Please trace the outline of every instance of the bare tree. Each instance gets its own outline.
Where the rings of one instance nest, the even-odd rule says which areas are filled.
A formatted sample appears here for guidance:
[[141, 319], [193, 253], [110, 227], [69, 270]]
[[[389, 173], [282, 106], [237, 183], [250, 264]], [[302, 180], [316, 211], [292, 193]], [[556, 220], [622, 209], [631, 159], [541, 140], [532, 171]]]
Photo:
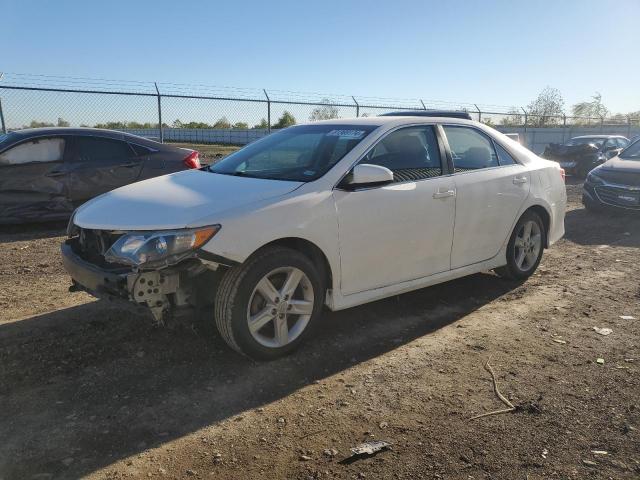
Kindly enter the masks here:
[[530, 125], [539, 127], [556, 124], [564, 114], [564, 99], [558, 89], [547, 86], [542, 91], [535, 100], [530, 103], [527, 107]]

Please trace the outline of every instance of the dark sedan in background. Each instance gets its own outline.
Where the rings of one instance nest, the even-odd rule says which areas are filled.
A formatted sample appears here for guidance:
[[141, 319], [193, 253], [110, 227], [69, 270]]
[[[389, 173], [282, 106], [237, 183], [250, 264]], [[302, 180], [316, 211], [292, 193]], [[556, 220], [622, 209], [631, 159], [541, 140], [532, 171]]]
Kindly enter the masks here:
[[631, 210], [640, 211], [640, 139], [623, 150], [619, 155], [590, 171], [584, 184], [582, 201], [587, 209], [593, 211], [600, 211], [606, 209]]
[[85, 128], [40, 128], [15, 131], [4, 135], [0, 134], [0, 224], [6, 224], [66, 219], [77, 206], [98, 195], [122, 186], [141, 180], [187, 169], [200, 167], [198, 152], [160, 143], [140, 137], [115, 131]]
[[615, 156], [624, 148], [629, 144], [629, 140], [623, 136], [615, 135], [591, 135], [587, 136], [579, 136], [573, 138], [563, 145], [552, 143], [547, 147], [541, 157], [551, 160], [557, 161], [560, 165], [569, 174], [584, 178], [590, 170]]

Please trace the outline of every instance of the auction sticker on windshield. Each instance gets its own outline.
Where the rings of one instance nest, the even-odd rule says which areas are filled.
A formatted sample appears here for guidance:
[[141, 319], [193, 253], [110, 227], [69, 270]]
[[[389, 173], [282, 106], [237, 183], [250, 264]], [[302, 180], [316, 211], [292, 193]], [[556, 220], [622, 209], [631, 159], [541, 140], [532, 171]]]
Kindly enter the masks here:
[[333, 130], [329, 132], [328, 131], [327, 136], [337, 136], [342, 138], [355, 139], [361, 139], [365, 136], [366, 132], [362, 130]]

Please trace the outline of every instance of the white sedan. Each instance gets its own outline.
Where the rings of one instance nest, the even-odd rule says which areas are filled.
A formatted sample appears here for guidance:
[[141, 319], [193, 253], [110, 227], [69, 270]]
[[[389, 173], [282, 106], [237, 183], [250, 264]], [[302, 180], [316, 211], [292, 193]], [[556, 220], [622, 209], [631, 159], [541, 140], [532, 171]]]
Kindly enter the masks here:
[[171, 314], [198, 314], [205, 322], [214, 323], [227, 343], [237, 351], [257, 359], [271, 359], [293, 351], [321, 320], [323, 307], [340, 310], [494, 268], [500, 276], [524, 280], [536, 270], [544, 250], [563, 236], [566, 199], [563, 170], [554, 162], [544, 160], [497, 131], [480, 123], [451, 117], [415, 117], [407, 116], [333, 120], [289, 127], [245, 147], [212, 166], [151, 179], [114, 190], [87, 202], [74, 213], [62, 251], [64, 264], [73, 279], [73, 287], [101, 295], [119, 296], [148, 306], [159, 322]]

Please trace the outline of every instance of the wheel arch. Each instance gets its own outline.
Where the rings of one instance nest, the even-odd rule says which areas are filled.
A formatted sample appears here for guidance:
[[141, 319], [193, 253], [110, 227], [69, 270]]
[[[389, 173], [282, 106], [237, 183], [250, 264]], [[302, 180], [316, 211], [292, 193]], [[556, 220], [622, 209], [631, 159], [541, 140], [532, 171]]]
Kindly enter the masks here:
[[535, 204], [530, 206], [524, 211], [522, 213], [519, 218], [520, 218], [525, 214], [530, 211], [535, 213], [542, 219], [545, 231], [545, 243], [544, 248], [549, 248], [549, 236], [551, 225], [551, 215], [549, 211], [543, 205]]
[[325, 281], [325, 288], [329, 289], [333, 288], [334, 275], [329, 261], [323, 250], [314, 243], [309, 240], [299, 237], [284, 237], [268, 242], [251, 254], [252, 255], [266, 248], [276, 246], [286, 247], [301, 253], [311, 260], [318, 269], [322, 279]]

